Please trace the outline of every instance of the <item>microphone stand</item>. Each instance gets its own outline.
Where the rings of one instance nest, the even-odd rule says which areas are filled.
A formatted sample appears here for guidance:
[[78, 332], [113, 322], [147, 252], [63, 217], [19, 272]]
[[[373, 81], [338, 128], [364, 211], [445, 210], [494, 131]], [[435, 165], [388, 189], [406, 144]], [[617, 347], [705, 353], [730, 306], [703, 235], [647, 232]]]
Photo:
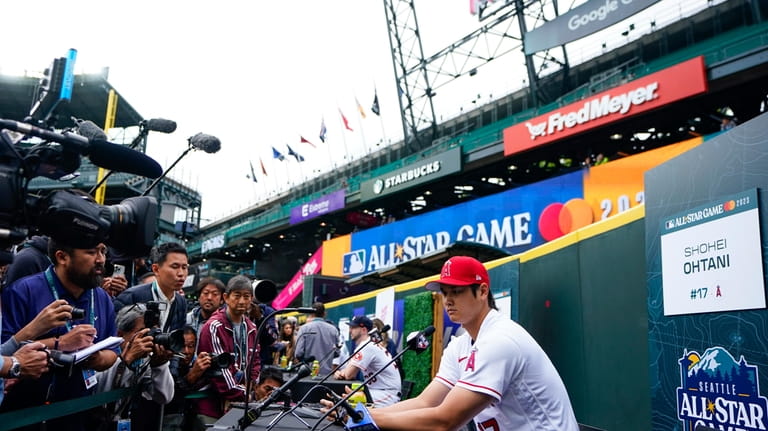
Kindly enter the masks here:
[[[275, 425], [285, 416], [289, 414], [296, 416], [294, 412], [297, 408], [301, 407], [302, 404], [315, 389], [323, 388], [330, 392], [334, 392], [331, 389], [323, 385], [326, 380], [335, 373], [332, 371], [327, 374], [311, 388], [305, 394], [290, 410], [282, 413], [267, 427], [267, 430], [271, 429]], [[361, 350], [376, 338], [380, 341], [381, 337], [377, 334], [369, 334], [369, 339], [359, 348], [358, 348], [336, 367], [340, 370], [345, 365], [354, 357], [354, 353]], [[310, 427], [305, 421], [301, 420], [308, 428]]]
[[190, 151], [194, 149], [194, 148], [191, 144], [173, 163], [170, 167], [151, 183], [149, 186], [140, 196], [146, 196], [160, 181], [166, 177], [170, 170], [174, 168], [182, 158], [186, 156]]
[[[358, 392], [379, 375], [384, 370], [417, 344], [418, 338], [422, 336], [428, 331], [430, 336], [434, 331], [434, 327], [430, 326], [413, 339], [413, 343], [408, 342], [406, 346], [402, 351], [397, 353], [388, 363], [366, 379], [361, 385], [346, 394], [321, 416], [312, 428], [311, 431], [315, 431], [321, 422], [329, 416], [329, 415], [343, 404], [347, 402], [350, 397]], [[427, 330], [431, 328], [431, 332]], [[420, 353], [422, 350], [416, 353]]]
[[[254, 346], [253, 353], [249, 359], [244, 375], [246, 380], [245, 385], [246, 389], [245, 394], [244, 412], [243, 416], [238, 423], [238, 430], [243, 431], [254, 421], [259, 418], [258, 416], [254, 417], [252, 421], [248, 416], [249, 410], [248, 406], [249, 402], [251, 387], [251, 370], [253, 366], [253, 361], [258, 353], [258, 345], [261, 334], [268, 321], [276, 315], [279, 314], [291, 312], [314, 312], [314, 309], [296, 308], [284, 308], [286, 309], [276, 310], [273, 311], [263, 318], [257, 329], [255, 345]], [[258, 411], [259, 416], [262, 411]]]

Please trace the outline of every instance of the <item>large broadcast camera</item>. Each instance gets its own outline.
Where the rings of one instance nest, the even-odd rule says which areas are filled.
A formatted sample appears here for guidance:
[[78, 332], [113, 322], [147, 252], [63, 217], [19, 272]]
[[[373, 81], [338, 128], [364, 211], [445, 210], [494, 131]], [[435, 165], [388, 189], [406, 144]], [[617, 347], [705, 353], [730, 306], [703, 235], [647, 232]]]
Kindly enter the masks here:
[[73, 70], [76, 51], [70, 50], [69, 57], [56, 59], [39, 85], [32, 112], [23, 122], [0, 119], [0, 264], [10, 263], [14, 257], [6, 250], [35, 233], [43, 234], [76, 248], [91, 248], [100, 243], [108, 244], [117, 255], [128, 258], [146, 255], [153, 244], [157, 225], [158, 205], [154, 197], [141, 196], [128, 198], [116, 205], [98, 205], [86, 194], [63, 189], [46, 194], [32, 194], [28, 192], [29, 181], [36, 177], [60, 180], [72, 175], [80, 166], [81, 156], [88, 156], [92, 164], [105, 168], [157, 179], [162, 173], [162, 168], [154, 160], [143, 154], [126, 147], [108, 142], [106, 134], [91, 121], [79, 121], [76, 134], [67, 129], [61, 133], [53, 131], [56, 107], [70, 99], [74, 80]]

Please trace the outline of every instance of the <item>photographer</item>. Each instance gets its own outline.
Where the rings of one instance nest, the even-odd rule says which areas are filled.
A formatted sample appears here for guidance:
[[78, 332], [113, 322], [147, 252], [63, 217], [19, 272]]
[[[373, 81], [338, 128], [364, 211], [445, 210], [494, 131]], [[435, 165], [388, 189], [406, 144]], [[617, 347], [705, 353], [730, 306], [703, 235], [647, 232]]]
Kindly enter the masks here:
[[206, 381], [203, 377], [209, 369], [213, 370], [211, 356], [205, 352], [195, 355], [197, 344], [197, 331], [192, 326], [185, 326], [183, 330], [184, 340], [184, 347], [181, 356], [175, 356], [170, 363], [170, 368], [175, 384], [175, 391], [173, 401], [166, 406], [163, 421], [163, 430], [169, 431], [184, 430], [201, 430], [206, 428], [197, 418], [197, 412], [192, 400], [186, 397], [199, 390], [205, 385]]
[[[79, 350], [116, 334], [114, 309], [108, 295], [99, 287], [107, 248], [103, 243], [91, 244], [78, 244], [78, 248], [60, 243], [54, 237], [49, 243], [49, 257], [54, 264], [43, 272], [26, 277], [5, 288], [2, 293], [2, 307], [3, 315], [2, 342], [8, 341], [38, 316], [53, 301], [64, 300], [68, 305], [58, 302], [53, 311], [51, 319], [56, 320], [56, 309], [61, 308], [68, 313], [75, 307], [83, 311], [81, 317], [44, 333], [38, 340], [49, 349], [70, 352]], [[8, 411], [86, 396], [90, 394], [95, 384], [95, 372], [109, 368], [117, 358], [117, 348], [100, 350], [75, 366], [73, 370], [53, 368], [36, 380], [21, 380], [9, 389], [0, 410]], [[77, 413], [49, 421], [47, 427], [58, 431], [83, 429], [83, 414]], [[36, 425], [28, 429], [38, 429]]]
[[[140, 392], [141, 399], [149, 400], [160, 405], [169, 403], [174, 395], [174, 383], [170, 371], [168, 361], [157, 355], [158, 347], [149, 332], [150, 328], [145, 327], [145, 316], [147, 309], [144, 304], [138, 304], [121, 309], [116, 318], [117, 332], [124, 340], [121, 345], [121, 354], [117, 361], [108, 369], [95, 374], [98, 380], [96, 392], [106, 392], [118, 388], [133, 387]], [[133, 396], [127, 399], [123, 399], [101, 410], [103, 414], [101, 418], [103, 427], [94, 429], [112, 429], [112, 424], [121, 418], [130, 417], [133, 424], [141, 423], [137, 416], [146, 414], [137, 408], [139, 404]]]
[[211, 277], [206, 277], [201, 280], [196, 287], [196, 291], [198, 298], [198, 305], [193, 308], [186, 316], [186, 324], [194, 329], [198, 335], [205, 322], [209, 319], [214, 312], [220, 308], [223, 302], [223, 296], [225, 289], [225, 285], [218, 279]]
[[222, 376], [214, 376], [209, 379], [214, 393], [209, 397], [198, 401], [198, 409], [201, 419], [207, 424], [215, 423], [226, 411], [230, 401], [244, 401], [246, 396], [247, 378], [254, 384], [259, 380], [260, 362], [258, 355], [257, 326], [246, 316], [253, 296], [251, 282], [246, 276], [238, 275], [229, 280], [224, 297], [226, 308], [217, 310], [206, 323], [201, 331], [198, 352], [207, 352], [217, 355], [227, 352], [234, 353], [234, 361], [229, 367], [222, 369]]

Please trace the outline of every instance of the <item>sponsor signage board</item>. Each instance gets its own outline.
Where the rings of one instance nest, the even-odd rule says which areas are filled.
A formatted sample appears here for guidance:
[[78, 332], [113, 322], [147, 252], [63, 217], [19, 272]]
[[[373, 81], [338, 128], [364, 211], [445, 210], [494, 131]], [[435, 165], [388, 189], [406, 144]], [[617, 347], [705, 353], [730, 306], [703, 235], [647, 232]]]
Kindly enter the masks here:
[[361, 195], [361, 202], [373, 199], [389, 194], [398, 192], [420, 184], [426, 183], [461, 170], [461, 148], [457, 147], [432, 157], [426, 158], [418, 161], [398, 170], [376, 178], [363, 182], [360, 187]]
[[707, 83], [703, 56], [692, 59], [604, 92], [512, 126], [504, 130], [504, 154], [507, 156], [518, 153], [613, 122], [707, 91]]
[[571, 42], [603, 29], [627, 18], [658, 2], [660, 0], [593, 0], [579, 6], [525, 34], [524, 39], [524, 50], [527, 55]]
[[201, 253], [205, 253], [209, 251], [218, 249], [224, 247], [225, 243], [225, 235], [226, 234], [222, 233], [212, 237], [204, 240], [201, 245]]
[[582, 172], [579, 171], [456, 205], [352, 234], [348, 251], [342, 255], [342, 276], [354, 276], [387, 268], [443, 248], [457, 241], [472, 241], [504, 249], [512, 253], [518, 253], [545, 242], [539, 231], [540, 217], [545, 207], [554, 202], [562, 202], [581, 197], [583, 192]]
[[766, 304], [758, 205], [756, 188], [729, 196], [702, 206], [693, 208], [667, 218], [663, 222], [661, 238], [662, 286], [665, 316], [696, 313], [717, 312], [765, 308]]
[[341, 209], [345, 208], [345, 190], [339, 190], [306, 203], [292, 208], [289, 223], [292, 225]]

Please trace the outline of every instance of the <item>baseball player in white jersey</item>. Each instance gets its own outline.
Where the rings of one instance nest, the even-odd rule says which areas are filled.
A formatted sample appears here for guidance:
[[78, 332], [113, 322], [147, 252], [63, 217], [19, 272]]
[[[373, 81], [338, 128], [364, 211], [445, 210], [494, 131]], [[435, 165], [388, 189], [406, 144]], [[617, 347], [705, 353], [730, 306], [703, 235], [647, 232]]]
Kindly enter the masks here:
[[367, 316], [356, 316], [348, 323], [350, 327], [350, 338], [354, 341], [356, 346], [364, 346], [355, 351], [352, 358], [344, 368], [335, 372], [334, 377], [341, 380], [348, 380], [355, 379], [360, 370], [363, 374], [364, 381], [380, 370], [382, 370], [368, 385], [374, 407], [382, 407], [394, 404], [400, 400], [401, 379], [395, 364], [391, 362], [391, 355], [381, 346], [373, 342], [365, 344], [369, 339], [368, 332], [373, 329], [373, 322]]
[[370, 415], [381, 430], [426, 430], [430, 431], [456, 429], [473, 419], [479, 431], [534, 430], [578, 431], [578, 426], [565, 387], [554, 366], [538, 344], [523, 328], [498, 312], [490, 290], [488, 272], [480, 262], [470, 257], [454, 256], [444, 263], [439, 281], [427, 283], [426, 289], [442, 292], [445, 311], [451, 320], [462, 325], [466, 333], [453, 339], [444, 352], [439, 370], [435, 378], [419, 396], [384, 408], [371, 409]]

